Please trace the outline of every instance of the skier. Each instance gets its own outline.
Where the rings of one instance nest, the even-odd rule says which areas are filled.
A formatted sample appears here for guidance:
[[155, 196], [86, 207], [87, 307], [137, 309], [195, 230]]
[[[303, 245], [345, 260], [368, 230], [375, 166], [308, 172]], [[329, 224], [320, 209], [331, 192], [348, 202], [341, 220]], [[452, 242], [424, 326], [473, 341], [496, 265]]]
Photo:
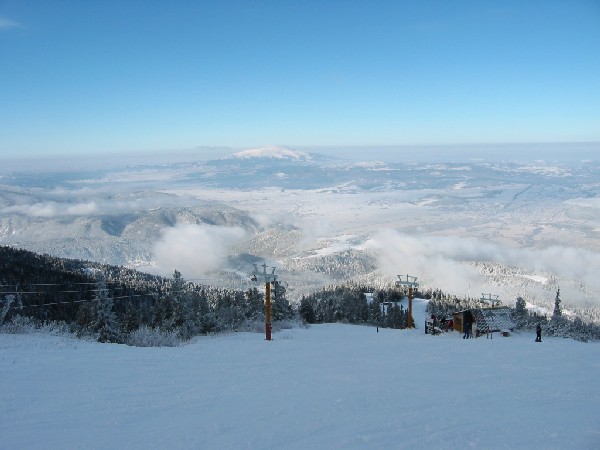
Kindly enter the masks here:
[[542, 342], [541, 338], [542, 328], [541, 330], [541, 326], [538, 322], [536, 329], [536, 338], [535, 342]]
[[471, 323], [467, 321], [464, 325], [464, 332], [463, 339], [468, 339], [470, 338], [471, 328]]

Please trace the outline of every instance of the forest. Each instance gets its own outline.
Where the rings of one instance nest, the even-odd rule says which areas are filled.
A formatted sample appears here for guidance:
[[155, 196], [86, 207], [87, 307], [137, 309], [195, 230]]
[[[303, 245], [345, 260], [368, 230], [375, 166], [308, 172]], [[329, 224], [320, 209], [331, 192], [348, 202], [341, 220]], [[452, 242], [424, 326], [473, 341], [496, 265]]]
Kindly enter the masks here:
[[[58, 323], [79, 336], [93, 337], [102, 342], [130, 343], [134, 345], [153, 345], [153, 342], [166, 343], [187, 340], [196, 335], [252, 329], [261, 324], [264, 328], [264, 295], [255, 287], [244, 292], [187, 282], [176, 269], [172, 278], [156, 276], [117, 266], [104, 265], [94, 262], [56, 258], [9, 247], [0, 247], [0, 324], [12, 324], [13, 328], [28, 324]], [[276, 285], [272, 290], [272, 320], [280, 325], [295, 319], [297, 313], [286, 298], [283, 285]]]

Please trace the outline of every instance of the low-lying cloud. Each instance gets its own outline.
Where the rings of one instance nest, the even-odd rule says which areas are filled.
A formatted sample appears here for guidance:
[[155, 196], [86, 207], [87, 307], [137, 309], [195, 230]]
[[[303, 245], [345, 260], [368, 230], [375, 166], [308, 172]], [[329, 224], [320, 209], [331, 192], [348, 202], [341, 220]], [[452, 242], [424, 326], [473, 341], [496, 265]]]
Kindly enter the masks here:
[[468, 263], [478, 261], [496, 262], [507, 266], [518, 267], [536, 273], [543, 273], [559, 277], [563, 279], [577, 280], [596, 291], [600, 291], [600, 278], [597, 273], [600, 263], [600, 254], [581, 248], [554, 246], [541, 249], [508, 247], [472, 238], [425, 236], [411, 236], [392, 230], [382, 230], [366, 243], [365, 248], [374, 252], [378, 258], [381, 270], [388, 275], [407, 274], [417, 276], [428, 285], [442, 288], [451, 293], [465, 294], [470, 290], [475, 295], [484, 292], [489, 292], [489, 287], [481, 273]]
[[449, 292], [466, 294], [470, 287], [477, 289], [485, 284], [479, 272], [463, 263], [475, 256], [475, 244], [466, 240], [444, 238], [418, 237], [410, 236], [391, 230], [381, 230], [371, 239], [366, 242], [365, 249], [372, 251], [377, 255], [381, 272], [391, 277], [396, 275], [407, 274], [418, 277], [420, 282], [442, 288]]
[[180, 271], [184, 277], [191, 280], [201, 278], [211, 271], [224, 267], [232, 247], [246, 237], [246, 231], [239, 227], [227, 227], [202, 224], [179, 224], [171, 228], [164, 229], [160, 240], [154, 244], [153, 253], [157, 270], [164, 275], [171, 275], [175, 269]]
[[29, 204], [24, 204], [9, 206], [1, 209], [1, 213], [10, 213], [23, 215], [33, 217], [46, 217], [69, 216], [74, 216], [96, 214], [98, 211], [98, 206], [94, 201], [73, 203], [63, 203], [51, 201], [43, 202]]
[[98, 190], [97, 192], [90, 189], [69, 192], [58, 190], [45, 194], [36, 193], [30, 197], [12, 199], [14, 204], [0, 207], [0, 214], [15, 214], [29, 217], [46, 218], [68, 216], [85, 216], [107, 214], [124, 214], [136, 211], [143, 211], [166, 207], [188, 207], [192, 204], [200, 204], [202, 202], [185, 196], [178, 196], [156, 192], [108, 193]]

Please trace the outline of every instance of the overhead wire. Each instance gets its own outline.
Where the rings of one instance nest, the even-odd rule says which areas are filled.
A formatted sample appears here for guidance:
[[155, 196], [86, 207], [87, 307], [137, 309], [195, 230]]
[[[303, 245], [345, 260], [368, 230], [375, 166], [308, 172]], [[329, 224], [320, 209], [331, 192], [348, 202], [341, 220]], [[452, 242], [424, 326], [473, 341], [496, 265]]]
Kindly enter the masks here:
[[[126, 287], [118, 286], [110, 289], [106, 288], [90, 289], [82, 291], [78, 290], [42, 291], [6, 291], [0, 292], [0, 296], [5, 295], [38, 295], [43, 294], [47, 295], [64, 294], [86, 294], [126, 289]], [[144, 294], [134, 294], [119, 296], [111, 296], [111, 300], [118, 300], [129, 299], [137, 297], [148, 297], [155, 298], [156, 295], [174, 294], [179, 293], [199, 291], [202, 287], [196, 286], [191, 291], [185, 289], [171, 290], [167, 289], [163, 292], [152, 292]], [[91, 302], [96, 299], [83, 299], [81, 300], [71, 300], [67, 301], [25, 305], [22, 304], [12, 305], [8, 309], [38, 308], [39, 307], [81, 303]], [[38, 284], [27, 284], [28, 287], [37, 286], [61, 286], [61, 284], [55, 283], [40, 283]], [[72, 285], [98, 285], [98, 282], [91, 283], [68, 283]], [[19, 285], [0, 285], [0, 287], [17, 286]], [[105, 283], [119, 283], [113, 281]]]

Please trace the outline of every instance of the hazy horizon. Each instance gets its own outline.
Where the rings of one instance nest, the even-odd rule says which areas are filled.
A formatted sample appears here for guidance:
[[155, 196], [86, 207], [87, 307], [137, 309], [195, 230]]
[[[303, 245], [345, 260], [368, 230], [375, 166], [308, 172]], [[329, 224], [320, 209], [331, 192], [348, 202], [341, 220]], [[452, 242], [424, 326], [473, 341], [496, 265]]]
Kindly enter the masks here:
[[[536, 160], [571, 161], [596, 160], [600, 158], [600, 142], [520, 143], [488, 144], [414, 145], [356, 146], [274, 146], [352, 161], [413, 162], [417, 163], [438, 162], [466, 162], [475, 160], [500, 161], [532, 161]], [[75, 155], [65, 154], [56, 154], [51, 156], [33, 155], [18, 157], [1, 157], [0, 175], [16, 171], [67, 171], [109, 169], [131, 165], [150, 165], [208, 161], [222, 158], [232, 154], [253, 147], [220, 147], [199, 147], [187, 149], [128, 152], [111, 152]]]

